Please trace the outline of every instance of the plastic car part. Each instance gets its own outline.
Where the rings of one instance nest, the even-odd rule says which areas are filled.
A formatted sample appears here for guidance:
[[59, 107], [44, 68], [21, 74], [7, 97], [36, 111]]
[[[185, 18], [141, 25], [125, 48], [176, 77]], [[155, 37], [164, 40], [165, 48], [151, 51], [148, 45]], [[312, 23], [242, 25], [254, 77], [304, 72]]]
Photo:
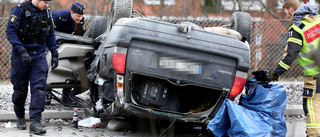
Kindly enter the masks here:
[[127, 54], [119, 53], [115, 52], [113, 55], [112, 62], [112, 64], [115, 69], [117, 73], [124, 74], [125, 69], [126, 55]]
[[243, 72], [237, 70], [235, 80], [234, 78], [234, 82], [229, 96], [229, 99], [233, 101], [235, 99], [236, 95], [241, 93], [245, 85], [246, 81], [247, 74]]

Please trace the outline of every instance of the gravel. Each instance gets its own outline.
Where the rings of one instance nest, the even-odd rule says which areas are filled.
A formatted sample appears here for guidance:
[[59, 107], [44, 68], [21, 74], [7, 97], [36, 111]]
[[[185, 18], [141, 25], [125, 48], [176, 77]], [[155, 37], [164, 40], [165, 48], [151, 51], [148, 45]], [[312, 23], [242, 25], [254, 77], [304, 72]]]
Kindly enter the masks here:
[[303, 85], [303, 81], [295, 81], [291, 82], [278, 82], [275, 84], [280, 84], [284, 86], [286, 90], [287, 96], [287, 105], [302, 105], [302, 102], [303, 98], [302, 100]]
[[[13, 110], [12, 96], [13, 90], [13, 86], [10, 84], [0, 84], [0, 110], [14, 111]], [[47, 110], [69, 110], [73, 111], [73, 108], [64, 106], [58, 102], [52, 99], [51, 104], [52, 105], [46, 105], [45, 108]], [[26, 111], [30, 110], [29, 109], [30, 103], [30, 97], [31, 95], [29, 90], [29, 92], [26, 100], [25, 107]], [[82, 94], [76, 96], [79, 97], [83, 99], [89, 99], [88, 92], [89, 91], [87, 91]], [[58, 90], [59, 92], [59, 89]]]

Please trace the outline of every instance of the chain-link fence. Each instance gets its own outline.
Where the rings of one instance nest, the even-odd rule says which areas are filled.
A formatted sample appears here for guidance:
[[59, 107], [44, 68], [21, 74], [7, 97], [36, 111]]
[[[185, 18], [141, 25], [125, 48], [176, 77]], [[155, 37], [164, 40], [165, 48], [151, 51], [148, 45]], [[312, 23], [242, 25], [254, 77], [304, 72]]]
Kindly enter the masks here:
[[8, 18], [0, 18], [0, 82], [4, 81], [8, 81], [10, 77], [9, 77], [11, 62], [10, 57], [11, 59], [11, 46], [6, 37], [6, 33], [5, 32], [8, 20]]
[[[287, 38], [287, 29], [289, 22], [288, 20], [265, 20], [261, 21], [252, 21], [252, 35], [250, 44], [251, 52], [251, 67], [249, 71], [249, 79], [251, 76], [251, 72], [258, 70], [269, 70], [271, 74], [272, 74], [276, 66], [282, 57], [284, 50]], [[11, 59], [10, 61], [11, 53], [11, 46], [6, 37], [5, 31], [8, 18], [2, 17], [4, 18], [0, 18], [0, 46], [0, 82], [8, 82], [10, 78], [10, 73]], [[206, 18], [202, 19], [196, 18], [193, 19], [187, 18], [161, 19], [153, 18], [156, 20], [160, 20], [166, 22], [174, 23], [187, 22], [185, 21], [192, 22], [202, 27], [215, 27], [224, 25], [229, 24], [229, 19], [218, 19]], [[291, 65], [291, 68], [282, 76], [281, 80], [301, 80], [303, 76], [303, 73], [301, 68], [296, 61]], [[87, 26], [90, 30], [90, 21], [91, 20], [87, 19]]]

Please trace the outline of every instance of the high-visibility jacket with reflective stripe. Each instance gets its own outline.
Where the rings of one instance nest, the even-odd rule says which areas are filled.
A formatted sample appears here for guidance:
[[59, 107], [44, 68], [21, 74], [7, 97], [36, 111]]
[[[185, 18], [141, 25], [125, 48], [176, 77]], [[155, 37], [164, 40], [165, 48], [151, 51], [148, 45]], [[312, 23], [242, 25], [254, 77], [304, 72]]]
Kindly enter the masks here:
[[313, 99], [311, 98], [307, 98], [307, 106], [309, 107], [307, 107], [309, 115], [310, 121], [307, 123], [306, 128], [320, 128], [320, 124], [316, 121], [319, 121], [315, 119], [317, 118], [315, 117], [319, 118], [315, 115], [319, 115], [317, 114], [319, 113], [314, 111], [314, 107], [315, 107], [313, 103]]
[[310, 52], [319, 47], [320, 37], [320, 17], [317, 17], [315, 21], [311, 22], [308, 22], [304, 20], [302, 20], [305, 26], [301, 29], [297, 26], [293, 24], [289, 29], [289, 30], [292, 28], [299, 33], [300, 33], [303, 39], [302, 40], [302, 47], [297, 58], [297, 62], [302, 66], [304, 74], [307, 76], [313, 76], [319, 74], [319, 69], [315, 63], [315, 62], [310, 56]]

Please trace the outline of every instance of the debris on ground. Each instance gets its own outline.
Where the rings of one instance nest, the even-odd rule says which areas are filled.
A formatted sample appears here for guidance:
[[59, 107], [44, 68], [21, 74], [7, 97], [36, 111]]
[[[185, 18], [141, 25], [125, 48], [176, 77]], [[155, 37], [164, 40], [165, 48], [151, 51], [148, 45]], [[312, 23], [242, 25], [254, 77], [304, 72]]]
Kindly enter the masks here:
[[12, 121], [10, 121], [5, 123], [5, 128], [14, 128], [16, 126], [10, 122]]
[[101, 122], [100, 118], [90, 117], [79, 121], [78, 124], [79, 126], [86, 127], [101, 127]]

